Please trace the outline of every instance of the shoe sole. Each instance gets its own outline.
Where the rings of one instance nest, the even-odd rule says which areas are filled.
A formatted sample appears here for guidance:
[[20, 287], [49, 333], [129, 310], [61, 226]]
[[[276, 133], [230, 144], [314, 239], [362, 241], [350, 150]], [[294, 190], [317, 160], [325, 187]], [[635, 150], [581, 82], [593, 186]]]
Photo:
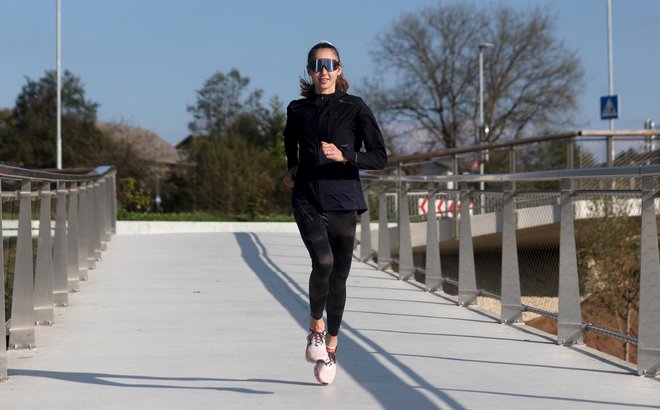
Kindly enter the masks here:
[[327, 385], [331, 384], [334, 380], [335, 377], [332, 377], [332, 380], [329, 382], [325, 382], [320, 379], [320, 375], [319, 372], [322, 365], [324, 365], [324, 362], [318, 362], [315, 366], [314, 370], [314, 374], [315, 378], [319, 384], [323, 385]]

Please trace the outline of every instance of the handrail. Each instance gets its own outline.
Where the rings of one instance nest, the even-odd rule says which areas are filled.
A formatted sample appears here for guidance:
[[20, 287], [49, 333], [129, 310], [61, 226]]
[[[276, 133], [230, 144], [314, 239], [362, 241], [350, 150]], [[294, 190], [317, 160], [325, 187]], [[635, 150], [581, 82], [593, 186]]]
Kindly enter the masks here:
[[578, 130], [568, 132], [548, 135], [486, 144], [474, 146], [447, 149], [438, 151], [405, 155], [393, 156], [388, 159], [388, 164], [392, 165], [423, 161], [427, 161], [433, 159], [453, 156], [458, 155], [505, 148], [514, 148], [518, 146], [527, 145], [542, 142], [547, 142], [568, 139], [578, 137], [615, 137], [622, 138], [651, 137], [660, 135], [660, 131], [656, 130]]
[[[78, 174], [29, 169], [0, 164], [0, 180], [17, 181], [13, 184], [2, 184], [3, 188], [11, 187], [10, 194], [0, 192], [4, 200], [0, 202], [0, 215], [4, 215], [2, 207], [7, 200], [18, 205], [18, 217], [0, 221], [0, 255], [5, 256], [3, 235], [8, 231], [17, 239], [10, 242], [10, 253], [14, 254], [14, 269], [7, 274], [13, 274], [11, 317], [8, 321], [5, 309], [5, 290], [4, 269], [0, 269], [0, 381], [7, 380], [7, 349], [30, 349], [36, 345], [34, 326], [51, 325], [55, 320], [53, 306], [67, 306], [70, 292], [80, 292], [79, 281], [88, 279], [88, 271], [94, 269], [112, 235], [116, 230], [116, 169], [112, 166], [100, 166], [85, 174]], [[39, 204], [38, 228], [33, 228], [33, 200]], [[54, 218], [52, 203], [54, 199], [56, 207]], [[35, 235], [37, 239], [34, 256], [33, 249]], [[10, 342], [6, 346], [6, 336]], [[8, 264], [2, 263], [3, 268]]]
[[[581, 343], [583, 331], [592, 331], [638, 346], [638, 373], [642, 375], [654, 375], [660, 372], [660, 317], [654, 304], [657, 296], [652, 289], [660, 289], [660, 268], [656, 220], [657, 198], [660, 194], [660, 165], [654, 165], [552, 170], [521, 173], [480, 175], [476, 174], [456, 175], [385, 175], [369, 172], [360, 172], [368, 191], [378, 195], [378, 250], [362, 249], [363, 245], [371, 246], [371, 226], [368, 212], [362, 214], [359, 260], [378, 259], [377, 268], [387, 270], [394, 264], [399, 265], [398, 278], [406, 281], [416, 273], [425, 274], [425, 287], [427, 291], [441, 290], [444, 283], [451, 283], [458, 287], [458, 304], [464, 306], [476, 303], [477, 296], [487, 296], [501, 300], [501, 323], [513, 323], [521, 320], [523, 312], [535, 312], [558, 320], [557, 344]], [[589, 194], [600, 196], [620, 195], [627, 199], [618, 200], [619, 204], [641, 203], [641, 211], [636, 209], [634, 216], [641, 219], [639, 328], [638, 337], [622, 333], [591, 323], [583, 323], [581, 317], [574, 221], [588, 214], [589, 208], [585, 202]], [[525, 216], [529, 228], [529, 214], [541, 212], [554, 223], [560, 224], [559, 244], [559, 313], [523, 304], [521, 299], [516, 232], [520, 220]], [[484, 235], [501, 233], [502, 252], [501, 295], [476, 287], [472, 219], [489, 229]], [[412, 264], [411, 216], [408, 210], [408, 195], [424, 196], [426, 205], [426, 267], [422, 269]], [[453, 281], [442, 274], [439, 251], [441, 239], [458, 243], [458, 281]], [[459, 213], [441, 224], [436, 215], [436, 194], [457, 204], [480, 201], [480, 205], [468, 206], [458, 207], [450, 212]], [[535, 182], [556, 181], [560, 184], [548, 191], [528, 191], [517, 189], [516, 182]], [[517, 207], [526, 196], [532, 199], [549, 194], [552, 198], [543, 209]], [[390, 228], [386, 199], [387, 191], [396, 192], [394, 205], [397, 209], [397, 228]], [[398, 234], [398, 257], [390, 256], [390, 229]], [[597, 188], [583, 189], [576, 183], [581, 180], [608, 181]], [[484, 194], [490, 195], [499, 204], [496, 210], [484, 210]], [[477, 190], [467, 184], [484, 183], [496, 183], [487, 191]], [[411, 190], [410, 183], [426, 183], [427, 191]], [[424, 234], [416, 229], [417, 247]], [[444, 227], [445, 231], [439, 233], [433, 226]]]
[[365, 171], [360, 172], [360, 179], [394, 182], [430, 182], [443, 183], [452, 182], [456, 183], [487, 182], [498, 182], [502, 183], [507, 182], [544, 181], [564, 179], [610, 178], [631, 177], [638, 177], [646, 175], [653, 175], [660, 174], [660, 164], [641, 166], [611, 167], [606, 167], [564, 170], [550, 170], [521, 173], [503, 174], [492, 174], [484, 175], [474, 174], [452, 175], [404, 175], [399, 177], [392, 175], [380, 175]]
[[99, 166], [89, 173], [85, 174], [73, 174], [30, 169], [17, 167], [3, 164], [0, 164], [0, 178], [21, 179], [27, 179], [37, 181], [68, 182], [77, 181], [84, 181], [103, 177], [114, 171], [114, 166]]

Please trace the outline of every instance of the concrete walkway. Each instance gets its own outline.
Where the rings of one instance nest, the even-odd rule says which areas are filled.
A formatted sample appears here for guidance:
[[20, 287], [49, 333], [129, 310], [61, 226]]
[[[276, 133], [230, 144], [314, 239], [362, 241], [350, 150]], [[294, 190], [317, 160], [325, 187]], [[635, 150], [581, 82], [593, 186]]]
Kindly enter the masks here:
[[660, 408], [660, 380], [635, 376], [633, 367], [588, 349], [556, 346], [552, 338], [526, 328], [501, 325], [490, 316], [475, 309], [458, 308], [451, 299], [429, 293], [361, 263], [355, 263], [349, 279], [348, 300], [338, 353], [339, 371], [333, 386], [319, 386], [303, 356], [308, 316], [306, 288], [311, 263], [298, 235], [290, 233], [200, 233], [186, 234], [115, 235], [104, 257], [78, 294], [70, 294], [70, 307], [56, 309], [56, 325], [37, 328], [34, 351], [8, 351], [9, 381], [0, 385], [0, 409], [415, 409], [451, 408], [462, 409], [581, 409]]

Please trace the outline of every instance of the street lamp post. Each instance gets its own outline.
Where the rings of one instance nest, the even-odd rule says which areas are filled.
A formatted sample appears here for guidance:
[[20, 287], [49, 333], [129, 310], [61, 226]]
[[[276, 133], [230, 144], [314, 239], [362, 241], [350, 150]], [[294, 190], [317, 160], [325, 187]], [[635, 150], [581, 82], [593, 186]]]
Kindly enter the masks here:
[[[611, 0], [607, 0], [607, 30], [608, 52], [608, 74], [609, 92], [609, 96], [612, 96], [614, 93], [613, 78], [613, 64], [612, 41], [612, 4]], [[612, 131], [614, 128], [614, 119], [609, 119], [609, 127]]]
[[[477, 137], [478, 139], [477, 144], [480, 145], [486, 142], [486, 135], [487, 133], [484, 118], [483, 76], [483, 52], [485, 48], [493, 48], [495, 44], [486, 42], [478, 45], [479, 65], [479, 128]], [[484, 175], [484, 163], [486, 159], [483, 151], [481, 151], [480, 160], [480, 174]], [[485, 190], [485, 184], [483, 180], [480, 183], [480, 190]], [[482, 194], [482, 213], [483, 211], [483, 202], [484, 198]]]
[[479, 132], [478, 136], [479, 140], [478, 142], [481, 143], [485, 142], [486, 132], [484, 117], [483, 79], [483, 50], [486, 48], [493, 48], [495, 44], [486, 42], [479, 44], [478, 48], [479, 52]]
[[57, 0], [56, 9], [57, 7], [56, 28], [56, 75], [56, 122], [57, 122], [56, 129], [56, 166], [58, 170], [62, 170], [62, 150], [61, 127], [61, 90], [62, 86], [61, 81], [61, 8], [61, 0]]

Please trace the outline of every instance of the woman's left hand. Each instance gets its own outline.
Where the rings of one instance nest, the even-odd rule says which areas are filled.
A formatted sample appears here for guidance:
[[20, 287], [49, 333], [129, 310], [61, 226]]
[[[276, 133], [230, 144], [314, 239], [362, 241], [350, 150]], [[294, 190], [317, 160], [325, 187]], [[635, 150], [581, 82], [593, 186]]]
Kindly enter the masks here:
[[346, 159], [342, 151], [337, 148], [334, 144], [321, 141], [321, 148], [324, 154], [325, 158], [333, 161], [342, 162], [346, 162]]

